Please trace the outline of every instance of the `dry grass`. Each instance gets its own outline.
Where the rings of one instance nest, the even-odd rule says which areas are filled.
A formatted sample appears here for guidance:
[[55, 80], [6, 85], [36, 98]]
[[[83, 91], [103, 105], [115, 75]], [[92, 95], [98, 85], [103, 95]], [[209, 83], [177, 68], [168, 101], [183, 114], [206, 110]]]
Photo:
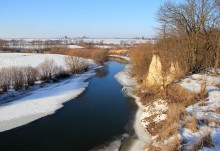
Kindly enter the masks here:
[[130, 50], [126, 49], [116, 49], [114, 50], [110, 50], [109, 53], [111, 55], [120, 55], [125, 56], [129, 54]]
[[211, 118], [209, 119], [204, 119], [203, 122], [204, 124], [210, 126], [219, 127], [220, 125], [220, 124], [215, 118]]
[[151, 151], [181, 151], [182, 146], [181, 143], [180, 139], [176, 136], [175, 136], [165, 144], [163, 144], [163, 142], [164, 141], [158, 142], [162, 144], [158, 145], [161, 147], [158, 147], [153, 144], [149, 144], [147, 147], [148, 150]]
[[153, 144], [149, 144], [147, 147], [148, 150], [151, 151], [162, 151], [164, 150], [159, 147], [154, 146]]
[[216, 84], [214, 85], [220, 89], [220, 83]]
[[151, 43], [148, 43], [144, 44], [140, 44], [136, 46], [136, 47], [132, 49], [129, 55], [131, 59], [131, 74], [136, 78], [140, 79], [142, 80], [138, 80], [141, 82], [145, 80], [145, 77], [147, 73], [152, 59], [153, 53], [153, 44]]
[[207, 105], [203, 100], [202, 102], [197, 105], [199, 106], [207, 106]]
[[217, 114], [220, 114], [220, 107], [219, 107], [215, 110]]
[[211, 138], [211, 132], [209, 131], [205, 131], [203, 134], [203, 135], [200, 140], [199, 140], [195, 143], [193, 144], [191, 149], [189, 150], [193, 151], [197, 151], [202, 148], [205, 147], [209, 147], [210, 148], [215, 146]]
[[199, 128], [198, 126], [198, 122], [197, 118], [193, 115], [194, 116], [187, 116], [186, 118], [183, 126], [188, 129], [192, 131], [193, 132], [197, 132]]
[[207, 91], [207, 86], [206, 81], [202, 81], [201, 85], [201, 89], [199, 93], [198, 94], [198, 99], [200, 99], [204, 101], [206, 100], [208, 92]]
[[[164, 140], [165, 140], [173, 136], [176, 136], [179, 132], [177, 126], [177, 124], [173, 123], [175, 124], [169, 123], [169, 125], [167, 125], [166, 121], [165, 123], [166, 124], [165, 126], [160, 128], [160, 131], [158, 135], [157, 140], [161, 140], [159, 141]], [[159, 130], [159, 127], [158, 128]]]
[[168, 86], [166, 92], [167, 99], [171, 101], [172, 102], [178, 103], [179, 104], [183, 104], [180, 106], [188, 106], [196, 103], [197, 94], [195, 93], [193, 93], [179, 85], [180, 84], [172, 84]]
[[174, 138], [163, 146], [162, 145], [163, 151], [181, 151], [181, 147], [182, 148], [180, 139], [176, 136]]
[[158, 99], [161, 98], [161, 97], [163, 94], [159, 86], [141, 86], [140, 88], [136, 89], [135, 94], [136, 95], [141, 98], [141, 100], [142, 104], [146, 104]]
[[94, 60], [98, 63], [102, 64], [106, 61], [108, 60], [108, 52], [107, 50], [97, 49], [82, 49], [84, 50], [79, 49], [75, 49], [70, 51], [66, 54], [72, 56], [76, 56], [85, 58], [89, 58]]

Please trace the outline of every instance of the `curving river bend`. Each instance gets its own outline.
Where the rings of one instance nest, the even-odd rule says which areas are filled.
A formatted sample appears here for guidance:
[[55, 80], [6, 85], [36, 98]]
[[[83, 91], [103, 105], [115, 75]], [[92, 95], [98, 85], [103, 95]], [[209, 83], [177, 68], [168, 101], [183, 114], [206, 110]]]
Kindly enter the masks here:
[[89, 86], [87, 87], [85, 92], [75, 99], [65, 103], [64, 107], [59, 110], [54, 114], [43, 118], [29, 124], [6, 132], [0, 133], [0, 147], [4, 150], [16, 150], [28, 151], [32, 150], [36, 151], [55, 150], [85, 151], [89, 150], [118, 138], [123, 134], [128, 133], [132, 133], [131, 123], [137, 107], [132, 98], [125, 96], [121, 90], [122, 86], [117, 82], [114, 76], [123, 69], [125, 65], [114, 61], [110, 61], [102, 68], [100, 68], [96, 75], [89, 79]]

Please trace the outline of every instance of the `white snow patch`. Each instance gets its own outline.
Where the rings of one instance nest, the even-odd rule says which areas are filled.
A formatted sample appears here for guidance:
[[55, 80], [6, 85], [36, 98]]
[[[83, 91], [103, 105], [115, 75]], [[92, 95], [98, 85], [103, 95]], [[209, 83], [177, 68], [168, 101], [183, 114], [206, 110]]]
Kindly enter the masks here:
[[109, 49], [113, 47], [114, 46], [106, 45], [96, 45], [93, 47], [104, 49]]
[[80, 49], [83, 49], [84, 47], [76, 45], [68, 45], [68, 48], [73, 49], [78, 49], [76, 48]]
[[60, 66], [65, 67], [65, 63], [64, 61], [65, 55], [51, 54], [41, 54], [23, 53], [0, 53], [0, 68], [5, 67], [9, 67], [14, 66], [18, 67], [29, 66], [36, 67], [46, 59], [52, 59]]
[[140, 98], [134, 95], [133, 92], [134, 87], [138, 86], [137, 85], [137, 84], [133, 78], [129, 75], [129, 70], [130, 66], [128, 65], [127, 65], [124, 70], [119, 73], [115, 75], [115, 77], [119, 82], [120, 84], [124, 86], [123, 89], [124, 90], [126, 90], [126, 94], [134, 98], [139, 108], [136, 114], [134, 124], [134, 129], [136, 134], [138, 138], [130, 148], [129, 151], [140, 151], [145, 150], [147, 144], [151, 141], [151, 137], [149, 133], [147, 132], [143, 126], [141, 121], [140, 118], [144, 112], [143, 111], [144, 106], [141, 104], [140, 99]]
[[[151, 122], [155, 122], [158, 123], [166, 119], [167, 118], [167, 114], [163, 114], [168, 110], [168, 105], [166, 101], [161, 99], [159, 99], [153, 102], [154, 103], [147, 105], [145, 108], [144, 106], [144, 111], [140, 117], [141, 122], [144, 128], [148, 128], [147, 127]], [[153, 116], [151, 115], [156, 115], [153, 119], [151, 118], [152, 121], [147, 121], [146, 118]]]

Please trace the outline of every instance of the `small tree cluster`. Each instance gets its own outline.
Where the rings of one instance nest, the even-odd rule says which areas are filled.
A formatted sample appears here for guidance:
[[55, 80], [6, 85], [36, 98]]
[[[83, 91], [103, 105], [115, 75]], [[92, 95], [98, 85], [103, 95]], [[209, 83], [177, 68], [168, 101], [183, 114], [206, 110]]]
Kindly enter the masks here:
[[88, 70], [89, 64], [87, 60], [83, 58], [71, 56], [67, 56], [65, 59], [65, 62], [68, 68], [70, 73], [75, 74], [77, 74], [83, 71], [84, 71]]
[[16, 67], [4, 68], [0, 69], [0, 92], [5, 92], [11, 87], [17, 90], [21, 89], [26, 86], [30, 86], [33, 85], [36, 80], [37, 72], [33, 67], [27, 66], [29, 67]]
[[58, 79], [58, 77], [62, 77], [60, 76], [65, 74], [65, 73], [64, 69], [60, 66], [59, 67], [53, 59], [45, 59], [44, 62], [43, 62], [37, 67], [38, 71], [39, 77], [40, 80], [47, 81], [47, 82], [51, 80]]

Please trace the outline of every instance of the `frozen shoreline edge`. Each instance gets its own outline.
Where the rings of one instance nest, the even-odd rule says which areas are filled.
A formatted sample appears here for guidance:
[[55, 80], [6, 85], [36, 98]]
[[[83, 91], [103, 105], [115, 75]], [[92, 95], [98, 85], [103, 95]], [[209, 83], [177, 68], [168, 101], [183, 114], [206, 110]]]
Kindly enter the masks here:
[[138, 139], [132, 142], [132, 144], [129, 144], [129, 151], [145, 150], [146, 146], [151, 140], [151, 139], [150, 135], [146, 132], [144, 128], [141, 124], [140, 118], [143, 112], [144, 105], [143, 107], [142, 103], [141, 105], [140, 98], [134, 95], [133, 92], [134, 87], [138, 86], [137, 85], [133, 78], [130, 76], [129, 71], [129, 65], [125, 65], [125, 68], [120, 72], [115, 75], [116, 80], [123, 86], [123, 89], [122, 89], [126, 94], [127, 95], [134, 98], [136, 103], [138, 107], [138, 109], [135, 116], [134, 122], [134, 126], [135, 134], [137, 135]]

